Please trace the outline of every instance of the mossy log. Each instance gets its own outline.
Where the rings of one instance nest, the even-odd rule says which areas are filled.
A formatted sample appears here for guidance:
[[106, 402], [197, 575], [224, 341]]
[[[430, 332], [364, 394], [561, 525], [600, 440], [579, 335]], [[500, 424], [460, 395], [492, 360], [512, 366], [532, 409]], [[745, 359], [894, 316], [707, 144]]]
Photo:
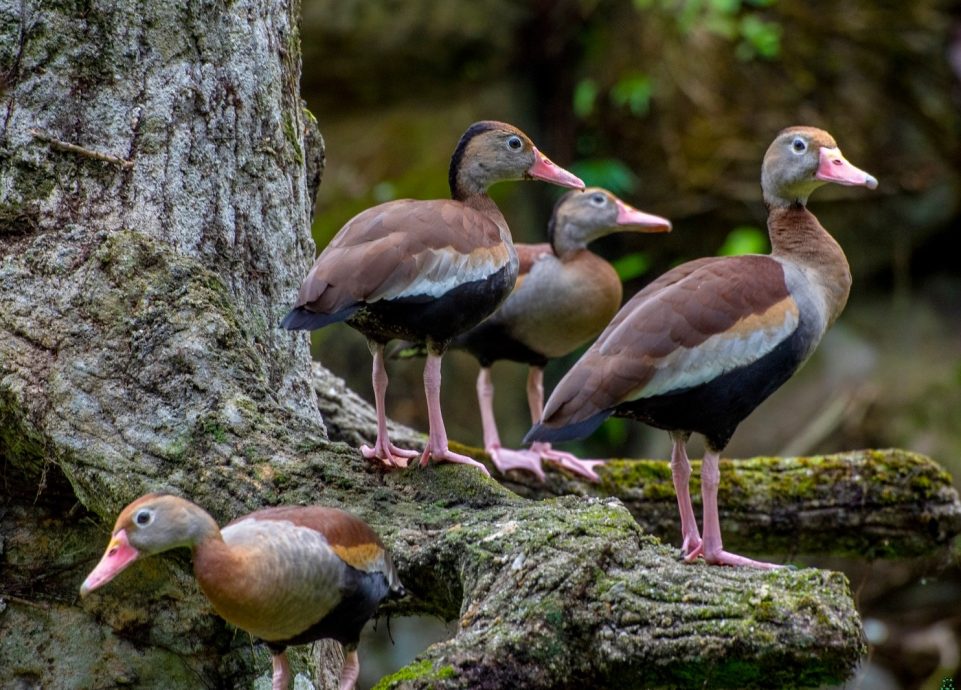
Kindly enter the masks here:
[[117, 510], [144, 491], [170, 490], [195, 499], [222, 521], [267, 504], [321, 502], [350, 509], [370, 521], [391, 548], [410, 595], [393, 612], [432, 614], [461, 621], [457, 636], [426, 650], [416, 662], [383, 685], [408, 688], [704, 687], [810, 687], [846, 678], [863, 651], [860, 623], [844, 576], [812, 569], [766, 573], [686, 565], [642, 529], [618, 500], [574, 496], [531, 502], [467, 467], [433, 467], [385, 475], [371, 468], [352, 447], [328, 438], [314, 396], [306, 338], [276, 328], [312, 255], [307, 223], [323, 151], [298, 100], [297, 2], [128, 0], [83, 4], [53, 1], [0, 5], [0, 72], [3, 76], [0, 175], [0, 461], [2, 465], [2, 586], [0, 590], [0, 685], [46, 687], [242, 687], [264, 669], [261, 649], [213, 616], [190, 576], [186, 552], [146, 560], [80, 604], [76, 589], [100, 553]]
[[[759, 554], [841, 556], [864, 558], [903, 558], [921, 556], [948, 547], [961, 530], [961, 504], [950, 474], [929, 457], [897, 449], [856, 451], [811, 457], [761, 457], [738, 460], [722, 460], [719, 499], [725, 544], [733, 550]], [[661, 460], [617, 460], [597, 469], [601, 482], [591, 485], [560, 471], [548, 472], [544, 484], [513, 471], [503, 482], [518, 493], [534, 499], [558, 495], [611, 496], [621, 500], [645, 531], [673, 544], [680, 538], [677, 508], [669, 462]], [[691, 492], [694, 506], [700, 506], [699, 460], [692, 460]]]
[[[855, 451], [810, 457], [763, 457], [722, 460], [719, 499], [725, 543], [731, 550], [790, 558], [797, 555], [840, 556], [872, 559], [920, 557], [947, 548], [961, 531], [961, 501], [950, 474], [930, 457], [898, 449]], [[531, 500], [569, 495], [618, 498], [633, 515], [643, 530], [670, 544], [679, 541], [677, 506], [669, 461], [648, 459], [612, 459], [596, 469], [601, 480], [595, 484], [547, 464], [545, 482], [518, 470], [500, 476], [482, 449], [458, 445], [457, 450], [485, 463], [500, 483]], [[315, 390], [331, 438], [356, 445], [370, 440], [374, 421], [373, 413], [364, 400], [319, 365], [315, 364]], [[391, 425], [392, 437], [414, 444], [423, 443], [423, 435], [401, 425]], [[691, 492], [693, 505], [700, 507], [699, 460], [692, 460]]]

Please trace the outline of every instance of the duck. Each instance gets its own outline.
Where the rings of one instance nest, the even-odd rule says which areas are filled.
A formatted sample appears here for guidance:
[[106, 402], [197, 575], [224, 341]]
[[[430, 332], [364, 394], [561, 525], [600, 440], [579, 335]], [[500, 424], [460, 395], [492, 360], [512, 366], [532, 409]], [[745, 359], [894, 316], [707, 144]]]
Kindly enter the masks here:
[[320, 506], [281, 506], [261, 509], [237, 519], [220, 529], [212, 516], [194, 502], [171, 494], [149, 493], [128, 504], [119, 514], [103, 557], [82, 583], [79, 594], [84, 597], [107, 583], [139, 559], [184, 546], [192, 551], [195, 579], [218, 615], [233, 625], [264, 641], [272, 655], [272, 690], [287, 690], [292, 679], [285, 648], [324, 638], [337, 640], [345, 648], [345, 661], [340, 680], [340, 690], [353, 689], [360, 669], [357, 648], [361, 630], [387, 596], [404, 596], [404, 590], [387, 549], [369, 525], [356, 516], [336, 508]]
[[515, 244], [520, 263], [518, 279], [509, 297], [493, 314], [476, 326], [455, 338], [450, 347], [465, 350], [478, 360], [480, 368], [476, 386], [485, 449], [500, 472], [516, 469], [527, 470], [543, 480], [542, 458], [592, 481], [599, 479], [594, 468], [604, 462], [600, 460], [582, 460], [571, 454], [553, 449], [549, 442], [536, 442], [528, 451], [502, 448], [493, 410], [494, 389], [491, 376], [491, 365], [501, 360], [518, 362], [529, 366], [526, 391], [533, 424], [542, 418], [544, 396], [543, 379], [544, 368], [549, 361], [569, 354], [599, 334], [621, 306], [623, 291], [621, 281], [612, 265], [586, 248], [590, 242], [616, 232], [660, 233], [671, 231], [669, 220], [636, 209], [605, 189], [592, 187], [566, 193], [556, 203], [548, 224], [548, 244]]
[[[471, 465], [490, 475], [482, 463], [450, 450], [440, 402], [441, 360], [451, 341], [493, 312], [511, 291], [518, 273], [519, 262], [507, 222], [487, 192], [494, 183], [507, 180], [534, 179], [582, 190], [585, 185], [577, 176], [551, 162], [520, 129], [503, 122], [488, 120], [474, 123], [464, 132], [452, 154], [448, 177], [451, 199], [390, 201], [365, 210], [347, 222], [318, 257], [301, 285], [296, 303], [280, 324], [288, 330], [313, 330], [342, 321], [364, 334], [373, 357], [372, 378], [377, 423], [376, 442], [361, 447], [362, 456], [388, 470], [405, 466], [420, 453], [420, 466], [426, 467], [430, 460]], [[423, 377], [428, 411], [429, 433], [424, 452], [396, 447], [388, 437], [385, 403], [388, 378], [385, 366], [385, 347], [393, 338], [426, 344], [427, 354]]]
[[[771, 569], [779, 566], [724, 551], [718, 513], [719, 458], [738, 425], [808, 359], [846, 304], [853, 279], [843, 249], [806, 206], [811, 192], [828, 183], [876, 189], [878, 179], [849, 163], [828, 131], [798, 125], [780, 131], [763, 157], [761, 183], [772, 252], [728, 257], [706, 257], [687, 262], [658, 277], [627, 302], [588, 350], [569, 370], [550, 395], [541, 420], [530, 429], [524, 441], [564, 441], [589, 435], [609, 416], [630, 418], [669, 432], [672, 442], [671, 470], [680, 513], [682, 558], [690, 563], [702, 557], [708, 564]], [[689, 493], [690, 465], [685, 446], [692, 433], [703, 435], [706, 445], [701, 468], [703, 538], [699, 531]]]

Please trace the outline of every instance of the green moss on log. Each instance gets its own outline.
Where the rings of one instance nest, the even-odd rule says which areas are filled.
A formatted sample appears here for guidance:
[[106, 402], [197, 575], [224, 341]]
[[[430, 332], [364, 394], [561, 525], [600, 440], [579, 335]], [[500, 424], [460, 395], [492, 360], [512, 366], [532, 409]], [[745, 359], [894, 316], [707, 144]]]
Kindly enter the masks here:
[[436, 667], [434, 663], [428, 660], [423, 660], [407, 666], [395, 673], [383, 678], [374, 686], [374, 690], [392, 690], [399, 687], [406, 682], [415, 681], [428, 683], [453, 678], [456, 673], [453, 667], [441, 665]]
[[[726, 546], [736, 551], [790, 555], [807, 553], [876, 558], [904, 558], [927, 554], [945, 548], [961, 530], [961, 505], [950, 474], [930, 458], [901, 449], [855, 451], [821, 456], [787, 458], [767, 457], [721, 461], [721, 481], [718, 494]], [[515, 471], [503, 479], [507, 486], [530, 498], [566, 494], [612, 496], [622, 500], [644, 529], [674, 544], [679, 532], [676, 499], [668, 461], [615, 459], [596, 469], [601, 480], [596, 485], [550, 468], [545, 484]], [[700, 506], [700, 460], [692, 463], [691, 492], [693, 505]], [[482, 452], [471, 448], [467, 453], [485, 458]]]

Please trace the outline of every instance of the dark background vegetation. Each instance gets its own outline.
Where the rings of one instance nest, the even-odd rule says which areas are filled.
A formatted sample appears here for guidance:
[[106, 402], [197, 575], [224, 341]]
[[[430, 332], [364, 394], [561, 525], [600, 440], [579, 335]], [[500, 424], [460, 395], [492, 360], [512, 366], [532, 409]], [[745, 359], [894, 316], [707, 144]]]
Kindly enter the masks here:
[[[327, 141], [327, 166], [317, 203], [314, 237], [321, 248], [355, 212], [393, 198], [446, 197], [449, 154], [465, 127], [477, 119], [502, 119], [518, 125], [553, 159], [645, 210], [671, 217], [676, 230], [669, 236], [612, 236], [593, 247], [617, 265], [629, 295], [672, 265], [704, 255], [767, 250], [759, 183], [760, 160], [778, 129], [800, 123], [832, 131], [848, 159], [880, 179], [879, 190], [826, 188], [814, 194], [809, 206], [845, 248], [856, 280], [848, 308], [805, 369], [742, 425], [726, 453], [730, 456], [821, 453], [864, 447], [901, 447], [929, 454], [961, 478], [961, 284], [956, 249], [961, 207], [961, 11], [952, 3], [809, 0], [492, 0], [303, 0], [303, 94]], [[820, 563], [846, 569], [856, 590], [872, 651], [863, 677], [849, 686], [879, 689], [938, 688], [952, 675], [958, 687], [961, 622], [961, 579], [955, 554], [921, 563]], [[452, 438], [479, 446], [481, 437], [474, 393], [477, 364], [459, 352], [445, 359], [445, 419]], [[544, 242], [546, 221], [558, 191], [543, 184], [509, 184], [493, 188], [517, 241]], [[570, 449], [595, 457], [667, 457], [668, 436], [636, 424], [611, 419], [594, 437]], [[362, 337], [339, 325], [314, 334], [315, 356], [369, 398], [369, 356]], [[498, 417], [505, 445], [517, 444], [529, 424], [522, 366], [504, 363], [494, 367]], [[418, 429], [427, 429], [419, 360], [391, 364], [390, 416]], [[547, 368], [548, 389], [576, 358], [576, 354]]]

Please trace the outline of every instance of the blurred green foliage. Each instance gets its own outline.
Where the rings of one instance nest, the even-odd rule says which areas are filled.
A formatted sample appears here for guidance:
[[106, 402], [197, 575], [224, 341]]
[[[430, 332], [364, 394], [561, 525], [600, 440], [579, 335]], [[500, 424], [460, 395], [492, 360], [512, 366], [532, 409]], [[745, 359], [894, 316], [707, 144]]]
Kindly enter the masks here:
[[621, 160], [617, 158], [596, 158], [577, 161], [569, 166], [570, 170], [583, 179], [586, 185], [602, 187], [618, 195], [624, 195], [634, 192], [637, 187], [638, 179], [634, 172]]
[[611, 262], [622, 282], [626, 282], [642, 276], [649, 271], [652, 263], [649, 255], [645, 252], [634, 252], [617, 258]]
[[759, 228], [751, 226], [739, 226], [729, 232], [717, 253], [720, 256], [731, 256], [747, 254], [758, 254], [767, 253], [770, 247], [767, 233]]
[[611, 89], [610, 96], [611, 100], [615, 105], [627, 108], [634, 117], [641, 117], [648, 114], [652, 92], [652, 82], [648, 75], [634, 71], [621, 76]]
[[633, 0], [634, 7], [641, 12], [656, 8], [673, 16], [681, 33], [687, 34], [698, 29], [702, 29], [736, 43], [735, 55], [742, 60], [749, 60], [758, 57], [771, 60], [779, 55], [782, 30], [779, 22], [763, 19], [758, 12], [775, 4], [777, 0]]

